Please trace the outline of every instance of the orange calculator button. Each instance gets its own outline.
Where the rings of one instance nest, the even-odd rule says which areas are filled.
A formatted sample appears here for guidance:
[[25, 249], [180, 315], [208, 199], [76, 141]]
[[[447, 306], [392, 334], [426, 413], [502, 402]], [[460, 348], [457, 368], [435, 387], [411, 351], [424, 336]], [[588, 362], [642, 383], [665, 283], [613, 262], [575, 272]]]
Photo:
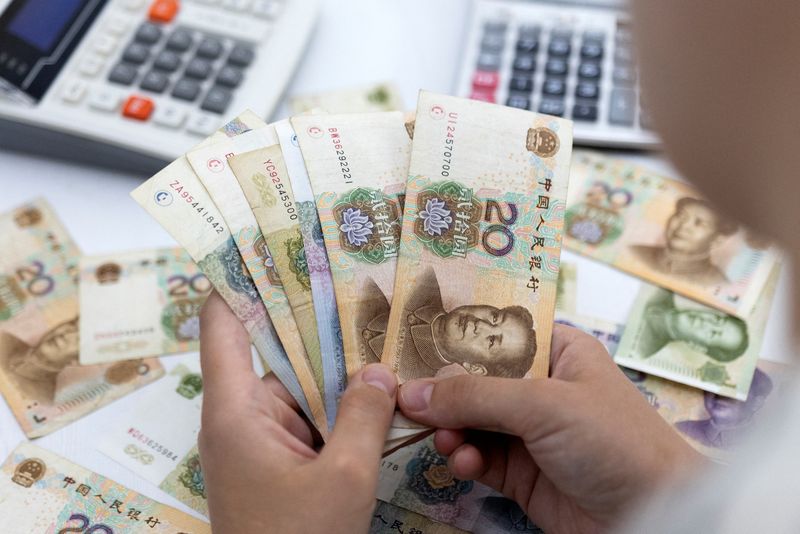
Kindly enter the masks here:
[[123, 110], [123, 116], [143, 121], [147, 120], [153, 112], [155, 106], [153, 101], [147, 98], [136, 96], [131, 96], [126, 100]]
[[166, 23], [171, 21], [175, 17], [179, 10], [179, 0], [154, 0], [151, 5], [149, 11], [149, 17], [151, 21]]

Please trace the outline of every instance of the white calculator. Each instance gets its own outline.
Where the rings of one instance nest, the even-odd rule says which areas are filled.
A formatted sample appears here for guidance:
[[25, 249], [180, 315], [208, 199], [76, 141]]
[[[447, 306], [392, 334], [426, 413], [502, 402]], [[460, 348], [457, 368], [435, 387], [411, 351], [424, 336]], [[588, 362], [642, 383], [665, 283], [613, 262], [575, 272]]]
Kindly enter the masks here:
[[458, 84], [459, 95], [573, 119], [575, 143], [598, 146], [636, 148], [655, 148], [659, 138], [653, 133], [646, 108], [642, 108], [631, 44], [631, 25], [622, 0], [474, 0]]
[[283, 92], [311, 34], [318, 9], [318, 0], [0, 0], [0, 147], [36, 151], [121, 168], [152, 170], [175, 158], [222, 125], [229, 114], [249, 108], [265, 117], [271, 113]]

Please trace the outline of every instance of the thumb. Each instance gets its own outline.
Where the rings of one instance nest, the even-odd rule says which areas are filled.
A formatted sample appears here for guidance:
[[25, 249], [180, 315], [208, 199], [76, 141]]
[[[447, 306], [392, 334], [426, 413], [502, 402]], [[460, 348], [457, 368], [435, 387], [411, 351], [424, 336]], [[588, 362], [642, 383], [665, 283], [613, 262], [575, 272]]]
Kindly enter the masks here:
[[[382, 455], [385, 440], [394, 414], [396, 403], [397, 380], [395, 375], [388, 366], [381, 364], [370, 364], [350, 378], [348, 386], [341, 399], [333, 432], [321, 454], [321, 460], [327, 457], [334, 458], [348, 466], [360, 463], [367, 465], [378, 465]], [[347, 457], [351, 458], [354, 464], [347, 462]]]
[[563, 402], [558, 400], [562, 395], [562, 391], [555, 391], [560, 385], [559, 381], [548, 379], [525, 379], [462, 375], [442, 378], [415, 380], [404, 383], [400, 389], [398, 404], [404, 415], [418, 422], [439, 428], [450, 429], [460, 429], [467, 428], [491, 431], [523, 436], [530, 427], [534, 427], [550, 414], [558, 413]]

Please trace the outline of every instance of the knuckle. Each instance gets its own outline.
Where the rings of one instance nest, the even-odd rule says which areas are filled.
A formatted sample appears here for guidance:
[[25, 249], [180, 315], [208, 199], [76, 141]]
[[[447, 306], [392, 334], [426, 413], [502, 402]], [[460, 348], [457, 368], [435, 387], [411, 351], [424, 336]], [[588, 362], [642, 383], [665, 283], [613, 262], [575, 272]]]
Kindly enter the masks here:
[[367, 464], [361, 458], [346, 454], [341, 454], [334, 459], [333, 468], [337, 475], [337, 478], [349, 487], [363, 487], [373, 482], [374, 474]]

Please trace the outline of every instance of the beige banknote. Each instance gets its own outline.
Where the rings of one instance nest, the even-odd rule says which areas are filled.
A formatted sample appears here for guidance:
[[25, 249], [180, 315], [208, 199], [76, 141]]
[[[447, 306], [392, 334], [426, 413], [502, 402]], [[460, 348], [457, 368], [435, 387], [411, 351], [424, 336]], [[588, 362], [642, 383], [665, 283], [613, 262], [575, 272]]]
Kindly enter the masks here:
[[397, 371], [400, 381], [436, 375], [437, 370], [455, 362], [473, 374], [509, 377], [547, 376], [561, 246], [561, 239], [572, 143], [572, 122], [526, 111], [422, 91], [418, 103], [393, 304], [387, 327], [383, 361]]
[[570, 249], [606, 263], [692, 299], [727, 312], [744, 317], [751, 313], [779, 256], [763, 242], [718, 213], [691, 185], [653, 173], [647, 169], [591, 152], [578, 152], [574, 158], [565, 228], [565, 245]]
[[260, 227], [278, 274], [282, 282], [316, 379], [317, 386], [322, 393], [326, 388], [316, 319], [312, 298], [310, 277], [306, 261], [304, 244], [299, 222], [299, 213], [280, 146], [275, 144], [229, 157], [229, 164], [245, 195]]
[[80, 361], [83, 365], [199, 350], [199, 313], [211, 288], [210, 283], [187, 253], [182, 248], [163, 248], [80, 258], [81, 277], [79, 286], [81, 318], [80, 325]]
[[556, 308], [556, 312], [571, 313], [577, 313], [577, 266], [573, 263], [561, 261], [557, 283]]
[[290, 99], [290, 106], [295, 113], [299, 114], [314, 110], [320, 110], [331, 113], [351, 113], [385, 111], [396, 111], [404, 109], [402, 100], [396, 87], [390, 83], [380, 83], [328, 92], [295, 96]]
[[576, 328], [594, 337], [603, 344], [611, 356], [615, 355], [621, 341], [625, 327], [619, 324], [599, 318], [582, 315], [575, 313], [570, 313], [557, 310], [555, 316], [557, 323]]
[[746, 399], [759, 355], [768, 318], [780, 271], [779, 266], [775, 266], [752, 313], [745, 320], [679, 296], [668, 290], [644, 283], [635, 302], [615, 359], [617, 364], [739, 400]]
[[164, 505], [31, 443], [23, 443], [14, 450], [0, 469], [0, 522], [3, 532], [9, 534], [45, 534], [75, 532], [112, 534], [116, 533], [189, 534], [212, 533], [209, 524], [171, 507]]
[[745, 402], [721, 396], [638, 371], [623, 369], [627, 377], [633, 382], [648, 401], [668, 423], [672, 425], [683, 438], [701, 453], [718, 460], [727, 461], [767, 413], [775, 410], [779, 404], [778, 400], [788, 391], [796, 376], [797, 368], [761, 359], [758, 363]]
[[298, 402], [309, 418], [325, 437], [327, 427], [324, 407], [307, 360], [300, 355], [286, 352], [280, 342], [264, 305], [225, 220], [185, 157], [180, 157], [131, 193], [132, 197], [160, 223], [193, 258], [214, 287], [226, 301], [248, 331], [261, 357]]
[[146, 391], [135, 406], [128, 410], [119, 412], [112, 423], [101, 430], [94, 442], [98, 450], [144, 479], [166, 491], [187, 505], [206, 515], [207, 507], [202, 476], [196, 477], [190, 467], [192, 455], [196, 455], [197, 437], [200, 429], [203, 386], [199, 358], [186, 359], [175, 367], [161, 380]]
[[110, 364], [86, 366], [79, 366], [78, 250], [48, 204], [42, 200], [37, 200], [0, 215], [0, 350], [0, 390], [27, 436], [38, 437], [51, 432], [162, 376], [163, 368], [156, 359], [140, 359]]
[[466, 532], [455, 527], [431, 520], [421, 515], [379, 500], [373, 514], [369, 534], [393, 534], [398, 532], [413, 534], [458, 534]]
[[410, 149], [410, 137], [401, 112], [299, 116], [292, 119], [314, 193], [334, 284], [348, 373], [353, 374], [365, 364], [380, 361], [392, 296]]
[[[296, 285], [290, 277], [285, 281], [279, 269], [284, 268], [285, 247], [280, 242], [275, 255], [266, 235], [262, 232], [257, 216], [251, 208], [243, 189], [232, 170], [231, 162], [236, 155], [248, 152], [257, 148], [276, 144], [278, 140], [273, 126], [261, 123], [260, 127], [234, 137], [219, 139], [212, 143], [188, 152], [186, 157], [229, 225], [234, 240], [269, 314], [285, 350], [299, 359], [308, 359], [315, 376], [317, 389], [321, 391], [322, 373], [315, 364], [319, 358], [318, 340], [316, 351], [311, 351], [317, 359], [311, 358], [304, 342], [316, 340], [316, 328], [309, 334], [293, 314], [291, 296]], [[295, 248], [295, 258], [302, 258], [302, 249]], [[330, 415], [331, 406], [326, 405], [326, 412]]]

